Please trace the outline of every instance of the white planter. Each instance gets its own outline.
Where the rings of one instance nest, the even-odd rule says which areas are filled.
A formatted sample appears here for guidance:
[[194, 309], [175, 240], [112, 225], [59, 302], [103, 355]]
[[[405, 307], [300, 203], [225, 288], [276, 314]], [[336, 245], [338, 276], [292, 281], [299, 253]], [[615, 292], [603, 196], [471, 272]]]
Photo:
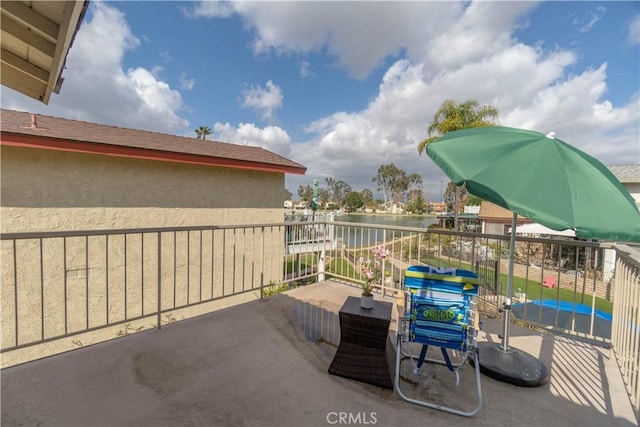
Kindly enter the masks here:
[[361, 297], [361, 307], [365, 309], [372, 309], [373, 307], [373, 301], [374, 303], [373, 295], [366, 295], [362, 294]]

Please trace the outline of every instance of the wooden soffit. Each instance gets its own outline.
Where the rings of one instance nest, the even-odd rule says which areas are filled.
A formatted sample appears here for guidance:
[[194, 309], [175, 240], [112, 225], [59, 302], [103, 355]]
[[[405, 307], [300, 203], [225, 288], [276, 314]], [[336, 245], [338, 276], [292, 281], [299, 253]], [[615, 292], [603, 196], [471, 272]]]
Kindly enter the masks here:
[[89, 4], [89, 0], [67, 1], [8, 1], [2, 0], [0, 4], [1, 17], [0, 21], [1, 35], [1, 65], [0, 76], [2, 85], [13, 89], [25, 95], [48, 104], [52, 93], [58, 93], [63, 82], [62, 74], [69, 49], [84, 17]]

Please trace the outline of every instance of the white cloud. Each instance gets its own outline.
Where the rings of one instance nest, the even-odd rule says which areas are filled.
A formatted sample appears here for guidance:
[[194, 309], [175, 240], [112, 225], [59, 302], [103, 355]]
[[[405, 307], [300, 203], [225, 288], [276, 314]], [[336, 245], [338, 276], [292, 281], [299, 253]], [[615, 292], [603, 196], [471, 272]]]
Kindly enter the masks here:
[[307, 61], [302, 61], [300, 64], [300, 77], [303, 79], [310, 77], [315, 77], [315, 74], [311, 71], [310, 67], [310, 63]]
[[[604, 98], [606, 91], [606, 63], [596, 69], [589, 69], [578, 75], [540, 90], [528, 105], [523, 102], [522, 107], [513, 110], [501, 120], [506, 125], [536, 130], [545, 133], [553, 130], [558, 137], [608, 164], [632, 163], [640, 161], [640, 146], [637, 145], [639, 108], [637, 101], [631, 101], [626, 105], [617, 108]], [[610, 135], [617, 134], [614, 140], [621, 142], [627, 139], [625, 144], [613, 144]], [[632, 138], [636, 139], [635, 145]]]
[[398, 55], [403, 49], [421, 51], [430, 34], [435, 34], [453, 22], [461, 7], [461, 3], [453, 2], [248, 2], [240, 1], [227, 3], [245, 20], [246, 26], [256, 32], [253, 47], [255, 54], [277, 54], [325, 51], [336, 58], [337, 65], [344, 68], [352, 75], [359, 78], [366, 76], [372, 69], [380, 65], [388, 55]]
[[160, 53], [160, 58], [161, 56], [162, 61], [167, 62], [165, 63], [172, 62], [174, 59], [170, 52], [166, 51]]
[[568, 51], [543, 52], [535, 48], [519, 44], [512, 45], [492, 55], [431, 78], [426, 75], [423, 64], [414, 64], [407, 60], [398, 61], [388, 69], [380, 85], [378, 94], [361, 112], [341, 112], [313, 121], [306, 130], [316, 136], [309, 143], [293, 145], [292, 157], [309, 168], [306, 177], [286, 177], [291, 190], [316, 177], [332, 176], [350, 183], [354, 189], [373, 188], [371, 181], [379, 165], [392, 163], [410, 173], [416, 172], [423, 176], [425, 189], [431, 198], [439, 197], [440, 180], [448, 180], [429, 158], [417, 154], [417, 143], [427, 136], [427, 125], [443, 100], [449, 98], [457, 100], [475, 99], [482, 105], [494, 105], [500, 110], [499, 124], [536, 130], [542, 132], [555, 131], [558, 137], [608, 164], [622, 164], [640, 161], [639, 132], [639, 102], [632, 100], [622, 107], [614, 107], [606, 98], [606, 63], [595, 69], [589, 69], [578, 75], [567, 75], [567, 68], [575, 64], [575, 55]]
[[640, 14], [639, 14], [632, 18], [627, 28], [628, 35], [627, 36], [627, 40], [633, 45], [640, 45]]
[[262, 120], [271, 121], [275, 119], [275, 111], [282, 107], [283, 97], [281, 88], [269, 80], [264, 88], [262, 87], [252, 85], [242, 91], [242, 106], [254, 109], [258, 113]]
[[599, 6], [594, 10], [592, 10], [586, 13], [583, 17], [579, 18], [574, 18], [573, 23], [577, 28], [579, 32], [587, 32], [592, 29], [595, 24], [602, 19], [602, 17], [606, 14], [606, 10], [603, 6]]
[[230, 123], [216, 123], [213, 128], [212, 140], [227, 141], [244, 145], [259, 146], [288, 158], [290, 154], [291, 144], [291, 140], [286, 131], [276, 126], [268, 126], [264, 128], [258, 128], [255, 124], [247, 123], [242, 123], [235, 129]]
[[[417, 157], [416, 145], [426, 136], [426, 128], [436, 110], [444, 99], [466, 100], [471, 98], [499, 108], [502, 123], [545, 130], [551, 127], [564, 134], [576, 136], [576, 145], [604, 155], [603, 161], [621, 157], [615, 153], [634, 154], [631, 137], [639, 132], [627, 119], [633, 105], [615, 108], [606, 99], [606, 65], [576, 76], [568, 74], [568, 68], [576, 65], [576, 54], [569, 50], [542, 51], [538, 45], [527, 46], [514, 39], [513, 30], [529, 25], [525, 16], [538, 5], [533, 2], [399, 2], [338, 3], [334, 2], [284, 2], [280, 3], [236, 2], [229, 4], [255, 34], [254, 51], [259, 54], [328, 53], [336, 58], [336, 63], [355, 77], [363, 77], [385, 60], [397, 55], [406, 58], [394, 62], [387, 70], [380, 84], [378, 94], [359, 111], [338, 112], [316, 120], [306, 126], [312, 140], [291, 146], [291, 157], [308, 167], [307, 177], [290, 176], [287, 180], [295, 185], [317, 177], [332, 176], [350, 183], [356, 188], [372, 187], [371, 179], [379, 165], [391, 162], [411, 173], [418, 172], [424, 176], [426, 186], [438, 184], [443, 175], [427, 157]], [[619, 131], [618, 142], [626, 138], [625, 150], [597, 142], [613, 127], [615, 122], [628, 131]], [[602, 16], [603, 11], [597, 9], [581, 23], [583, 28], [592, 28]], [[579, 130], [582, 122], [588, 122], [587, 133]]]
[[234, 13], [234, 9], [230, 3], [226, 1], [214, 1], [206, 0], [197, 3], [191, 8], [181, 8], [182, 11], [185, 16], [195, 18], [201, 17], [214, 18], [226, 18], [230, 16]]
[[443, 71], [451, 70], [469, 63], [474, 63], [509, 48], [512, 44], [511, 32], [522, 25], [519, 20], [522, 15], [536, 7], [536, 3], [528, 2], [481, 2], [472, 3], [442, 29], [433, 35], [432, 39], [425, 43], [422, 54], [417, 57], [425, 61], [429, 75], [435, 75]]
[[181, 89], [186, 90], [192, 90], [195, 86], [195, 79], [191, 78], [190, 78], [185, 74], [187, 73], [181, 73], [179, 77], [179, 84]]
[[[250, 2], [241, 1], [224, 3], [227, 13], [230, 8], [244, 19], [247, 26], [255, 32], [253, 47], [256, 54], [281, 54], [325, 51], [336, 58], [337, 65], [345, 69], [356, 78], [364, 77], [390, 57], [397, 57], [404, 53], [414, 62], [426, 61], [429, 73], [436, 74], [442, 66], [456, 66], [471, 58], [479, 58], [488, 53], [493, 52], [509, 44], [509, 31], [522, 24], [515, 18], [536, 7], [536, 2], [473, 2], [469, 4], [462, 2]], [[220, 17], [219, 9], [208, 2], [201, 2], [194, 7], [192, 14], [203, 17]], [[210, 15], [201, 11], [212, 9]]]
[[123, 69], [123, 57], [127, 51], [136, 49], [140, 43], [130, 30], [123, 13], [105, 3], [92, 1], [90, 12], [82, 25], [69, 53], [64, 74], [65, 80], [60, 95], [53, 95], [48, 106], [7, 89], [2, 90], [2, 108], [23, 110], [55, 116], [72, 118], [118, 126], [172, 133], [183, 130], [190, 123], [179, 115], [183, 104], [181, 95], [158, 77], [161, 67], [150, 70], [140, 67], [127, 70]]
[[150, 73], [155, 77], [153, 78], [160, 79], [161, 77], [161, 75], [164, 71], [164, 67], [160, 66], [161, 65], [156, 65], [151, 68]]

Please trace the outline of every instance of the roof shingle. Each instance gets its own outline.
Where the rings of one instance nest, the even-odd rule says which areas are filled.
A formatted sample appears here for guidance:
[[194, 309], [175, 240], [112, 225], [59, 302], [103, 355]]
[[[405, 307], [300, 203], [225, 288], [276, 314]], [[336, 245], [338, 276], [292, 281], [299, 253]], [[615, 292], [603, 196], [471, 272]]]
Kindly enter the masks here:
[[478, 216], [481, 219], [491, 218], [506, 219], [510, 219], [513, 217], [513, 213], [507, 209], [488, 201], [484, 201], [481, 203], [480, 210]]
[[613, 165], [607, 167], [621, 183], [640, 183], [640, 164], [631, 164], [629, 165]]
[[[161, 133], [104, 125], [93, 123], [24, 112], [1, 109], [0, 124], [1, 133], [35, 137], [45, 139], [73, 141], [86, 144], [100, 144], [120, 148], [134, 149], [194, 156], [205, 158], [213, 158], [239, 161], [251, 165], [272, 166], [277, 169], [292, 173], [305, 174], [306, 168], [300, 164], [260, 147], [241, 145], [165, 134]], [[35, 116], [35, 127], [31, 122]]]

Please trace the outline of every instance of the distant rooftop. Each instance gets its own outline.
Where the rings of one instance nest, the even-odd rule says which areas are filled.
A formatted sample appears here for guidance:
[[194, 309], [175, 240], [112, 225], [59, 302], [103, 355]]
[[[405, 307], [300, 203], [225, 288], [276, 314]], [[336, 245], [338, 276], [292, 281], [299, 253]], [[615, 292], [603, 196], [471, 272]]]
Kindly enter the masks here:
[[511, 211], [488, 201], [483, 201], [480, 207], [479, 214], [478, 216], [481, 218], [493, 218], [500, 219], [498, 218], [511, 219], [513, 215]]
[[621, 183], [640, 183], [640, 163], [636, 164], [624, 165], [616, 165], [608, 166], [608, 168], [616, 177]]

